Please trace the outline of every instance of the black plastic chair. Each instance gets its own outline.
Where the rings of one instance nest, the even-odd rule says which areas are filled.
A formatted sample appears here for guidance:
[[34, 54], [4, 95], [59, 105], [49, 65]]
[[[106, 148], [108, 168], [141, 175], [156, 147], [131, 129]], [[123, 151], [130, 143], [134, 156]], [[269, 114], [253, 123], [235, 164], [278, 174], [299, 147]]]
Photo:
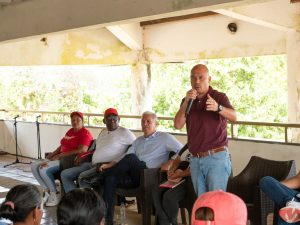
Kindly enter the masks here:
[[157, 182], [158, 176], [159, 168], [153, 168], [149, 169], [145, 169], [141, 171], [140, 184], [138, 187], [134, 188], [127, 189], [119, 188], [116, 189], [116, 194], [126, 197], [136, 197], [138, 206], [140, 209], [142, 216], [142, 224], [145, 225], [151, 225], [152, 203], [152, 189], [153, 185], [157, 185], [158, 181]]
[[[60, 181], [61, 185], [61, 193], [63, 196], [64, 192], [64, 189], [61, 181], [60, 174], [62, 170], [74, 167], [75, 166], [74, 163], [76, 156], [77, 155], [67, 155], [69, 156], [64, 156], [60, 157], [60, 171], [54, 174], [54, 177], [55, 179]], [[90, 161], [92, 154], [96, 147], [96, 139], [94, 139], [91, 143], [85, 155], [84, 161]], [[50, 153], [46, 153], [45, 156], [48, 156], [46, 155]]]
[[274, 203], [261, 191], [259, 187], [259, 183], [260, 179], [266, 176], [271, 176], [278, 180], [282, 180], [292, 176], [296, 174], [295, 164], [295, 160], [285, 161], [279, 161], [271, 160], [263, 158], [256, 156], [252, 156], [246, 167], [240, 172], [237, 176], [229, 178], [227, 187], [227, 191], [236, 194], [247, 204], [248, 218], [250, 221], [251, 225], [267, 225], [267, 215], [274, 212]]

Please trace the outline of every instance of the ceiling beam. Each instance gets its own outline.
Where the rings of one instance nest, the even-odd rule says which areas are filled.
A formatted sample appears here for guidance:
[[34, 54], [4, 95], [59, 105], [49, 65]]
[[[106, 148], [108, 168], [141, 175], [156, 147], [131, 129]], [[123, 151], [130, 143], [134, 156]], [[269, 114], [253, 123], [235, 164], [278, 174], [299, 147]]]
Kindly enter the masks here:
[[[4, 7], [0, 7], [0, 42], [6, 41], [64, 31], [70, 31], [84, 28], [100, 28], [108, 26], [137, 22], [184, 15], [208, 11], [216, 9], [241, 6], [249, 4], [249, 0], [190, 0], [186, 1], [182, 0], [150, 0], [152, 1], [142, 0], [138, 1], [134, 0], [84, 0], [31, 0], [29, 1], [23, 1], [18, 4], [9, 4]], [[266, 1], [264, 0], [253, 0], [254, 3]]]
[[143, 48], [143, 32], [141, 27], [139, 23], [135, 23], [131, 24], [127, 24], [111, 26], [106, 27], [109, 31], [123, 43], [132, 50], [142, 50]]
[[271, 22], [266, 21], [256, 18], [237, 13], [231, 10], [223, 9], [219, 9], [217, 10], [212, 10], [216, 13], [218, 13], [235, 19], [247, 22], [258, 25], [277, 30], [285, 32], [293, 31], [293, 29], [281, 25], [275, 24]]
[[204, 12], [191, 14], [187, 15], [173, 17], [165, 18], [154, 20], [145, 21], [141, 22], [141, 26], [144, 26], [157, 24], [169, 22], [172, 22], [180, 20], [184, 20], [196, 18], [208, 16], [217, 15], [219, 14], [211, 11], [207, 11], [209, 12]]

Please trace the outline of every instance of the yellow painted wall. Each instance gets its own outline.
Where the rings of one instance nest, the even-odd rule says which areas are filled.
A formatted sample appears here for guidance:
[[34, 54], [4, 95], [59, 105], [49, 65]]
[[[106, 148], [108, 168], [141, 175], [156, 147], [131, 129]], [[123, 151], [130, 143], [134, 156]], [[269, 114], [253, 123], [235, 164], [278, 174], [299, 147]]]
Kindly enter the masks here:
[[5, 66], [41, 65], [63, 65], [86, 64], [107, 64], [111, 65], [118, 64], [131, 64], [135, 62], [137, 58], [137, 52], [132, 51], [117, 39], [108, 31], [104, 28], [101, 29], [87, 30], [80, 32], [75, 32], [45, 36], [29, 40], [25, 40], [3, 44], [0, 45], [0, 65]]

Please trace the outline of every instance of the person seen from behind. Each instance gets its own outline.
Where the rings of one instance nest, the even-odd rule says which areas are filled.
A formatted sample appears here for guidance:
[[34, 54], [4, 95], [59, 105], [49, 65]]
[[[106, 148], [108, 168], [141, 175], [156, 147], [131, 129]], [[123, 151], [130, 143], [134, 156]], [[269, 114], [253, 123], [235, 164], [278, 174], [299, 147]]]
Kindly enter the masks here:
[[13, 222], [13, 225], [40, 225], [43, 212], [43, 202], [42, 195], [39, 191], [36, 186], [29, 184], [23, 184], [15, 186], [9, 190], [4, 201], [0, 207], [0, 218], [7, 219]]
[[103, 200], [93, 189], [85, 188], [77, 188], [79, 189], [74, 189], [64, 195], [57, 207], [57, 224], [60, 225], [104, 225], [103, 219], [105, 212], [105, 205]]
[[191, 224], [194, 225], [247, 225], [247, 209], [245, 203], [239, 197], [235, 195], [221, 190], [206, 192], [199, 197], [194, 204], [192, 212]]

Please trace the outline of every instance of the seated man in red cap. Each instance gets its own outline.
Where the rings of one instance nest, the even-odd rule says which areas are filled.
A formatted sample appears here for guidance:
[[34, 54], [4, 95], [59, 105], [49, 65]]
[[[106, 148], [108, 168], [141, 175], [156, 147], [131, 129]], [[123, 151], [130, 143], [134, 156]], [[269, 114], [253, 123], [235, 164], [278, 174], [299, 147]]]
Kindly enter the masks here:
[[76, 154], [80, 154], [86, 152], [93, 138], [92, 134], [84, 127], [83, 120], [83, 114], [80, 112], [72, 112], [70, 115], [72, 128], [68, 130], [64, 137], [61, 139], [59, 147], [47, 156], [47, 160], [42, 162], [39, 161], [31, 164], [31, 170], [34, 176], [37, 180], [44, 190], [44, 201], [47, 206], [54, 206], [58, 204], [59, 200], [59, 196], [56, 189], [56, 186], [53, 174], [57, 173], [60, 169], [59, 162], [59, 158], [63, 156], [71, 155]]
[[247, 225], [247, 209], [245, 204], [242, 199], [235, 195], [221, 190], [215, 191], [207, 192], [203, 194], [195, 201], [192, 212], [191, 224], [194, 225]]
[[76, 185], [74, 181], [78, 179], [80, 187], [91, 187], [90, 183], [86, 183], [86, 178], [95, 176], [98, 172], [101, 165], [108, 167], [114, 164], [118, 161], [124, 156], [127, 149], [133, 142], [135, 139], [135, 135], [129, 130], [123, 127], [119, 126], [120, 118], [116, 109], [112, 108], [108, 108], [104, 113], [104, 117], [103, 121], [106, 125], [106, 129], [103, 129], [100, 133], [96, 141], [96, 149], [92, 157], [92, 162], [84, 162], [78, 166], [63, 170], [61, 173], [61, 177], [63, 185], [65, 192], [68, 192], [76, 188]]

